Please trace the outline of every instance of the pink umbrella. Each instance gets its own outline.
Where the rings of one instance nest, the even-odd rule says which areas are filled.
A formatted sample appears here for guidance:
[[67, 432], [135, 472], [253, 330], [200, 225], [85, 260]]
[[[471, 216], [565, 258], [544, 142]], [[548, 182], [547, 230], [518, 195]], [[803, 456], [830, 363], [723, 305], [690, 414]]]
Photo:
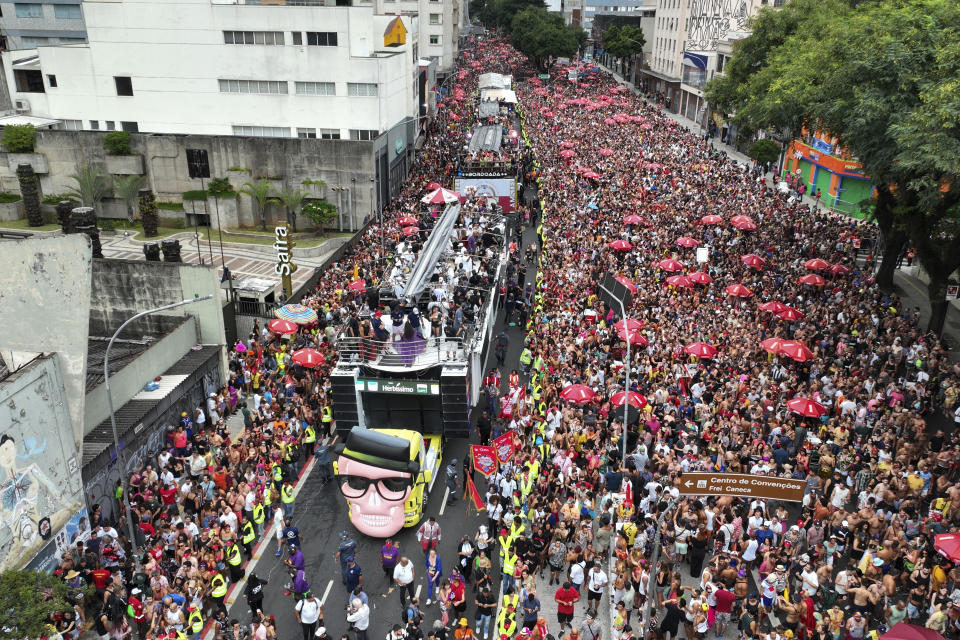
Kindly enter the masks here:
[[571, 149], [565, 149], [559, 153], [560, 156], [566, 158], [572, 158], [575, 154], [575, 152]]
[[607, 118], [604, 120], [604, 124], [609, 125], [614, 125], [618, 123], [612, 118]]
[[657, 163], [647, 163], [642, 165], [642, 168], [647, 169], [652, 169], [654, 170], [662, 168], [662, 165]]
[[693, 238], [687, 237], [680, 237], [676, 242], [677, 245], [688, 248], [693, 248], [698, 246], [699, 242]]
[[810, 349], [800, 341], [783, 341], [777, 354], [788, 357], [798, 362], [805, 362], [813, 359], [814, 355]]
[[627, 392], [621, 391], [612, 395], [610, 399], [611, 403], [612, 404], [617, 407], [623, 406], [625, 402], [629, 402], [630, 405], [641, 409], [646, 406], [648, 403], [643, 395], [633, 391]]
[[648, 340], [640, 331], [626, 331], [628, 332], [619, 331], [618, 334], [622, 339], [632, 344], [642, 346], [648, 345]]
[[643, 328], [643, 323], [633, 318], [628, 318], [614, 323], [613, 328], [619, 332], [633, 332], [638, 331]]
[[364, 291], [366, 288], [366, 281], [359, 279], [350, 282], [347, 286], [348, 290], [355, 292]]
[[417, 218], [410, 216], [404, 216], [398, 220], [398, 224], [404, 227], [410, 226], [414, 226], [418, 224]]
[[738, 283], [726, 287], [725, 291], [728, 295], [736, 297], [747, 298], [753, 296], [753, 292], [742, 284]]
[[279, 335], [289, 335], [297, 332], [299, 326], [295, 323], [287, 320], [279, 319], [274, 319], [269, 322], [267, 326], [272, 333]]
[[795, 308], [788, 306], [783, 306], [780, 310], [774, 313], [780, 318], [792, 322], [800, 320], [804, 318], [804, 314]]
[[685, 267], [682, 263], [672, 258], [668, 258], [656, 263], [656, 267], [668, 272], [675, 272], [680, 271]]
[[752, 219], [747, 216], [741, 215], [731, 217], [731, 225], [740, 230], [748, 231], [756, 229], [756, 225]]
[[416, 226], [407, 226], [402, 229], [403, 234], [407, 236], [413, 235], [419, 232], [421, 230]]
[[824, 278], [816, 274], [808, 274], [799, 278], [799, 282], [806, 285], [819, 286], [823, 286], [826, 282]]
[[771, 354], [775, 354], [779, 352], [782, 345], [784, 341], [780, 338], [776, 337], [772, 337], [764, 340], [760, 343], [762, 348]]
[[459, 202], [459, 193], [441, 188], [437, 188], [429, 193], [421, 199], [422, 202], [428, 204], [453, 204]]
[[688, 275], [690, 281], [697, 284], [708, 284], [713, 281], [712, 277], [708, 274], [704, 272], [693, 272]]
[[585, 404], [590, 402], [594, 399], [596, 394], [591, 388], [581, 384], [572, 384], [563, 389], [560, 394], [563, 399], [578, 404]]
[[760, 269], [765, 266], [765, 260], [759, 256], [755, 254], [747, 254], [741, 257], [741, 262], [745, 265], [749, 267]]
[[572, 142], [568, 141], [562, 141], [560, 144], [561, 147], [566, 148], [571, 148], [574, 146]]
[[722, 216], [710, 214], [712, 215], [706, 215], [701, 218], [701, 223], [705, 225], [717, 225], [722, 224], [723, 220]]
[[[944, 636], [932, 629], [929, 629], [923, 626], [910, 624], [905, 622], [901, 622], [894, 625], [884, 634], [880, 636], [880, 640], [944, 640]], [[951, 534], [942, 534], [935, 537], [934, 542], [934, 548], [942, 554], [951, 559], [953, 556], [946, 554], [944, 550], [951, 543], [950, 538], [960, 538], [957, 533]], [[952, 544], [956, 549], [956, 543]]]
[[[949, 560], [956, 563], [960, 563], [960, 533], [956, 532], [936, 535], [934, 539], [934, 547], [936, 551]], [[893, 627], [895, 630], [899, 624]]]
[[598, 179], [600, 178], [599, 174], [593, 171], [587, 171], [582, 174], [585, 178], [593, 180]]
[[603, 156], [610, 156], [614, 154], [615, 153], [613, 149], [606, 148], [602, 148], [598, 153]]
[[634, 282], [624, 276], [619, 276], [614, 279], [627, 288], [631, 293], [635, 294], [638, 292], [638, 288]]
[[804, 262], [804, 267], [809, 270], [814, 271], [825, 270], [829, 269], [831, 265], [826, 261], [822, 259], [818, 258], [814, 258]]
[[309, 368], [314, 368], [325, 363], [325, 357], [318, 351], [311, 348], [307, 348], [296, 351], [292, 355], [292, 360], [301, 366]]
[[830, 268], [830, 272], [835, 275], [845, 275], [851, 273], [852, 270], [848, 267], [844, 265], [838, 264], [833, 264]]
[[683, 349], [685, 353], [701, 358], [707, 359], [712, 358], [716, 355], [717, 349], [711, 345], [701, 342], [695, 342], [685, 346]]
[[426, 187], [427, 191], [432, 191], [438, 189], [440, 189], [442, 185], [439, 183], [434, 181], [429, 183]]
[[624, 223], [630, 225], [639, 225], [644, 223], [643, 218], [639, 216], [634, 214], [629, 214], [624, 219]]
[[609, 247], [617, 251], [628, 251], [632, 249], [633, 245], [629, 242], [625, 240], [615, 240], [609, 244]]
[[684, 275], [673, 275], [675, 276], [670, 276], [665, 279], [666, 284], [677, 287], [684, 288], [692, 288], [692, 283], [688, 277]]
[[788, 409], [793, 412], [806, 417], [815, 418], [819, 418], [827, 413], [826, 407], [818, 402], [809, 398], [803, 397], [797, 397], [787, 402]]
[[785, 308], [785, 305], [778, 301], [771, 301], [760, 304], [758, 308], [762, 311], [777, 313], [781, 311]]

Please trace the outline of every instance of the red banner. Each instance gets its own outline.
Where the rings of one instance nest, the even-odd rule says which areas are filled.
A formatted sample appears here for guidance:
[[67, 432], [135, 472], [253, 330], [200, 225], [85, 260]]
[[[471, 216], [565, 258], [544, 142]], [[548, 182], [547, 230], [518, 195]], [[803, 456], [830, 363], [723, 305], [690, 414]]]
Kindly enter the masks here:
[[497, 465], [497, 449], [493, 446], [471, 445], [474, 464], [475, 469], [481, 473], [486, 477], [490, 477], [496, 471]]
[[471, 499], [478, 512], [484, 510], [485, 506], [484, 502], [481, 497], [473, 480], [472, 476], [468, 475], [468, 486]]
[[502, 464], [510, 460], [514, 452], [514, 431], [508, 431], [493, 441], [493, 446], [495, 447], [498, 461]]

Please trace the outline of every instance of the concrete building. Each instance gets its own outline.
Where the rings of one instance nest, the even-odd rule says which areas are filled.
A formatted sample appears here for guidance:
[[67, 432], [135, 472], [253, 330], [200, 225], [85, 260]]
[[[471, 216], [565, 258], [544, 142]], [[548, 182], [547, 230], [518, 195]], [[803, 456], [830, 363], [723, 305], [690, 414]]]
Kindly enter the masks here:
[[[649, 67], [653, 46], [656, 9], [650, 0], [587, 0], [596, 3], [594, 12], [589, 12], [591, 5], [588, 4], [588, 20], [590, 24], [589, 33], [594, 43], [595, 51], [599, 48], [598, 59], [609, 68], [614, 70], [629, 81], [638, 84], [640, 70]], [[644, 43], [642, 52], [627, 59], [615, 59], [602, 49], [603, 33], [612, 26], [620, 26], [639, 27], [644, 32]]]
[[437, 60], [437, 73], [443, 77], [452, 70], [457, 53], [461, 26], [465, 17], [467, 0], [376, 0], [376, 13], [412, 16], [419, 16], [418, 50], [420, 58], [433, 59]]
[[78, 44], [86, 41], [86, 31], [81, 0], [46, 0], [42, 2], [22, 2], [10, 0], [0, 0], [0, 35], [3, 39], [3, 49], [10, 50], [32, 49], [44, 46], [62, 44]]
[[240, 4], [237, 0], [179, 0], [174, 12], [168, 4], [151, 0], [88, 0], [84, 5], [89, 44], [6, 52], [3, 58], [12, 100], [21, 112], [61, 120], [64, 130], [123, 130], [155, 133], [372, 140], [405, 120], [415, 119], [425, 96], [419, 95], [419, 15], [394, 16], [377, 14], [373, 5], [327, 6], [309, 1]]
[[652, 50], [653, 22], [656, 11], [656, 5], [654, 0], [585, 0], [584, 13], [582, 27], [591, 33], [594, 23], [594, 18], [599, 15], [616, 18], [634, 19], [638, 22], [628, 21], [619, 23], [614, 20], [613, 24], [625, 24], [631, 26], [640, 26], [645, 29], [645, 37], [648, 45], [644, 48]]

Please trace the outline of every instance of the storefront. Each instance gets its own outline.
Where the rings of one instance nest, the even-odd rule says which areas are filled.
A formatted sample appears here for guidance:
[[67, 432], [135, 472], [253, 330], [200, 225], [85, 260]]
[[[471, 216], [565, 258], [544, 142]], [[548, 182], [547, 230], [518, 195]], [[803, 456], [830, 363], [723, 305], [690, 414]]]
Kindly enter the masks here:
[[781, 175], [791, 174], [800, 179], [807, 187], [807, 194], [814, 195], [819, 189], [822, 194], [821, 201], [832, 210], [850, 215], [862, 216], [862, 208], [860, 203], [871, 198], [873, 194], [873, 186], [870, 178], [863, 173], [861, 164], [838, 153], [835, 145], [819, 137], [811, 137], [811, 145], [798, 140], [792, 141], [787, 150]]

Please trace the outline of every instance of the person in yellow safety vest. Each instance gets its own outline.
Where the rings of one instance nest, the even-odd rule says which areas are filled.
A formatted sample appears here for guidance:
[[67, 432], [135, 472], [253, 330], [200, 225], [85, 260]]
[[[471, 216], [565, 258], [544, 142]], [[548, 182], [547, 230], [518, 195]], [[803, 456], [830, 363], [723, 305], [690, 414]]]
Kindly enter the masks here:
[[511, 540], [510, 544], [512, 545], [513, 543], [526, 529], [525, 525], [521, 517], [516, 516], [511, 524], [510, 539]]
[[211, 588], [210, 592], [210, 596], [214, 604], [214, 608], [217, 613], [222, 612], [226, 613], [227, 611], [224, 604], [224, 600], [227, 594], [227, 590], [226, 581], [222, 574], [216, 573], [211, 580], [210, 584]]
[[257, 536], [253, 522], [249, 520], [245, 520], [241, 528], [242, 534], [241, 543], [248, 559], [253, 558], [253, 549], [252, 545]]
[[230, 576], [231, 582], [237, 582], [243, 578], [244, 573], [242, 567], [242, 555], [239, 547], [235, 541], [227, 550], [227, 563], [229, 566]]
[[274, 485], [279, 487], [283, 481], [283, 473], [282, 466], [276, 461], [272, 463], [272, 476]]
[[533, 355], [529, 347], [525, 347], [522, 351], [520, 355], [519, 360], [524, 375], [529, 375], [530, 371], [530, 367], [533, 359]]
[[200, 640], [204, 625], [202, 616], [199, 610], [193, 607], [188, 607], [189, 614], [187, 623], [193, 635], [194, 640]]
[[506, 592], [513, 589], [515, 582], [514, 572], [518, 558], [517, 554], [508, 548], [503, 556], [502, 565], [502, 590]]
[[528, 473], [523, 481], [522, 480], [521, 487], [522, 495], [525, 501], [533, 489], [534, 481], [535, 476], [531, 473]]
[[[262, 536], [264, 531], [265, 513], [264, 506], [258, 502], [254, 504], [252, 511], [252, 518], [256, 533], [257, 536]], [[267, 499], [269, 499], [269, 495], [268, 493]]]
[[506, 639], [512, 640], [513, 636], [517, 629], [515, 607], [511, 606], [505, 606], [500, 608], [497, 618], [497, 633], [500, 640]]
[[333, 418], [332, 413], [332, 408], [328, 405], [324, 405], [321, 410], [321, 421], [323, 425], [323, 435], [328, 436], [332, 435], [331, 430]]
[[536, 404], [541, 398], [542, 388], [540, 384], [535, 382], [532, 387], [531, 397]]
[[304, 445], [304, 458], [313, 455], [317, 439], [315, 430], [312, 425], [308, 425], [304, 431], [303, 443]]
[[509, 549], [513, 540], [506, 528], [500, 529], [500, 535], [498, 536], [499, 550], [499, 554], [501, 562], [503, 561], [504, 555]]
[[284, 482], [284, 483], [281, 489], [281, 500], [284, 509], [285, 517], [293, 517], [295, 505], [294, 488], [290, 482]]

